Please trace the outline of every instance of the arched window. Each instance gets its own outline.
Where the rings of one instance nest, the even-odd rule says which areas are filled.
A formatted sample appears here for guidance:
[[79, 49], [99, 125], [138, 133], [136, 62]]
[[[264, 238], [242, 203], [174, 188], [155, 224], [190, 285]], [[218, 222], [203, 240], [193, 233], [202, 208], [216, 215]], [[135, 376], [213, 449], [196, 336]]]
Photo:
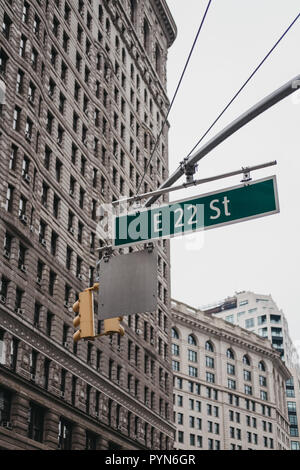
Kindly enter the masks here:
[[155, 67], [156, 71], [158, 74], [159, 76], [161, 73], [161, 52], [160, 48], [158, 44], [156, 44], [155, 49]]
[[188, 343], [192, 345], [197, 345], [196, 340], [194, 336], [195, 335], [190, 334], [188, 337]]
[[137, 24], [136, 23], [137, 9], [137, 5], [136, 0], [130, 0], [130, 18], [133, 25]]
[[250, 366], [250, 360], [248, 356], [249, 355], [244, 355], [243, 358], [243, 364]]
[[234, 354], [232, 350], [233, 349], [228, 348], [226, 354], [227, 358], [234, 360], [235, 358]]
[[174, 328], [172, 328], [171, 333], [172, 338], [177, 339], [179, 339], [179, 335], [176, 329]]
[[102, 23], [103, 19], [103, 9], [101, 5], [99, 5], [98, 17], [100, 22]]
[[150, 43], [149, 38], [150, 40], [150, 30], [148, 21], [145, 18], [144, 20], [143, 27], [143, 31], [144, 47], [147, 52], [149, 52], [149, 47]]
[[106, 33], [109, 37], [110, 35], [110, 22], [107, 18], [106, 20]]
[[205, 348], [207, 351], [214, 352], [214, 349], [212, 343], [209, 341], [208, 340], [205, 344]]
[[119, 38], [120, 37], [116, 36], [115, 41], [115, 45], [116, 51], [119, 51], [120, 47], [120, 43]]
[[265, 365], [263, 361], [260, 361], [258, 365], [260, 371], [264, 371], [265, 373], [266, 367], [265, 369]]

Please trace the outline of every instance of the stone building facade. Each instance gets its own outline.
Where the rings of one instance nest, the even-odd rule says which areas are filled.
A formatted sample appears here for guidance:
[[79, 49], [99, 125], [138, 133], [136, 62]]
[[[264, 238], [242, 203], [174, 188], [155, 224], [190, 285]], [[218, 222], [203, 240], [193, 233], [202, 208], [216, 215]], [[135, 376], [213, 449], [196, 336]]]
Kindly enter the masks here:
[[[172, 401], [172, 376], [170, 351], [169, 246], [167, 242], [159, 243], [158, 310], [150, 315], [143, 314], [124, 318], [125, 336], [101, 339], [73, 344], [72, 306], [81, 291], [94, 283], [97, 277], [98, 248], [105, 243], [98, 223], [99, 206], [136, 193], [169, 105], [166, 93], [166, 52], [176, 38], [176, 27], [165, 0], [126, 1], [66, 0], [2, 0], [0, 6], [0, 77], [6, 88], [5, 103], [0, 106], [0, 169], [3, 183], [0, 188], [0, 315], [0, 449], [167, 449], [173, 446]], [[168, 175], [168, 125], [161, 135], [140, 191], [156, 189]], [[97, 334], [103, 326], [96, 316]]]
[[248, 331], [179, 302], [172, 301], [173, 326], [172, 331], [172, 364], [174, 376], [174, 388], [173, 393], [174, 414], [173, 419], [176, 426], [176, 438], [174, 444], [175, 449], [214, 450], [288, 450], [290, 445], [288, 414], [285, 396], [285, 381], [290, 378], [290, 373], [268, 340]]

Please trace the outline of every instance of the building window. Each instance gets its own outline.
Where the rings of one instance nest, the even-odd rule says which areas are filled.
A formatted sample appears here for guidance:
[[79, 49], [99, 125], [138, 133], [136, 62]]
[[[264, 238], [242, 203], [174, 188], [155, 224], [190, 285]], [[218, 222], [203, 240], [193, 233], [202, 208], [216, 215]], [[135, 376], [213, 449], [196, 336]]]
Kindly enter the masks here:
[[245, 327], [246, 329], [251, 328], [255, 326], [255, 320], [254, 318], [250, 318], [250, 319], [245, 320]]
[[58, 437], [58, 448], [62, 450], [71, 450], [72, 448], [72, 424], [68, 421], [63, 418], [60, 418], [59, 424]]
[[268, 399], [267, 392], [262, 390], [260, 392], [260, 398], [263, 400], [267, 401]]
[[211, 383], [215, 383], [215, 375], [211, 373], [207, 372], [206, 373], [206, 381]]
[[193, 362], [197, 362], [197, 352], [192, 350], [188, 350], [188, 360]]
[[207, 351], [214, 352], [214, 349], [212, 343], [209, 341], [208, 340], [205, 344], [205, 348]]
[[86, 439], [85, 450], [96, 450], [97, 440], [97, 435], [89, 431], [86, 431]]
[[176, 329], [174, 328], [172, 328], [171, 331], [171, 335], [173, 339], [179, 339], [179, 335]]
[[[5, 423], [9, 423], [10, 421], [11, 407], [11, 393], [7, 390], [4, 388], [0, 387], [0, 424], [2, 425]], [[1, 332], [0, 330], [0, 364], [1, 362]]]
[[260, 361], [258, 365], [259, 370], [261, 371], [265, 371], [266, 369], [265, 370], [265, 365], [263, 361]]
[[196, 340], [194, 336], [195, 335], [190, 334], [188, 337], [188, 344], [195, 345], [197, 345]]
[[248, 356], [246, 355], [244, 355], [243, 358], [243, 364], [250, 366], [250, 361]]
[[267, 385], [267, 381], [265, 376], [261, 376], [260, 374], [259, 378], [259, 382], [260, 386], [266, 387]]
[[180, 363], [178, 361], [172, 360], [172, 370], [175, 371], [180, 371]]
[[172, 343], [172, 355], [179, 356], [179, 345]]
[[150, 29], [148, 21], [144, 17], [143, 28], [143, 44], [146, 51], [149, 52], [150, 42]]
[[188, 370], [189, 376], [193, 377], [197, 377], [198, 375], [198, 369], [196, 367], [190, 366], [189, 365]]
[[236, 381], [231, 379], [228, 379], [228, 388], [231, 389], [235, 390], [236, 388]]
[[38, 442], [43, 442], [43, 438], [44, 418], [44, 410], [43, 408], [32, 403], [30, 405], [29, 414], [28, 437]]
[[21, 130], [20, 129], [20, 124], [21, 112], [21, 108], [20, 108], [16, 106], [14, 111], [13, 120], [13, 129], [17, 131]]
[[247, 370], [244, 370], [243, 372], [244, 380], [247, 381], [251, 381], [251, 372]]
[[207, 356], [206, 357], [206, 367], [213, 368], [214, 368], [214, 358]]

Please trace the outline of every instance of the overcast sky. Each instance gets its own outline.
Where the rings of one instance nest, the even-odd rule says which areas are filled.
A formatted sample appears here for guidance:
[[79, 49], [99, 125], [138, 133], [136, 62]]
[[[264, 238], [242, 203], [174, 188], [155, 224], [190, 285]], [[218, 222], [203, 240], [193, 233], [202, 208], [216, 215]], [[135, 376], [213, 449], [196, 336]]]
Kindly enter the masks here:
[[[280, 213], [266, 217], [213, 229], [189, 238], [173, 239], [171, 243], [171, 269], [172, 297], [196, 307], [200, 307], [231, 295], [237, 291], [250, 290], [260, 294], [270, 294], [287, 317], [292, 338], [300, 348], [300, 249], [300, 92], [296, 92], [257, 118], [220, 145], [200, 162], [196, 178], [201, 178], [239, 169], [243, 167], [277, 160], [277, 166], [254, 172], [252, 178], [257, 179], [276, 174], [278, 185]], [[182, 160], [267, 53], [300, 11], [299, 0], [213, 0], [188, 68], [170, 115], [169, 151], [170, 171], [174, 171]], [[201, 145], [241, 114], [261, 99], [300, 73], [300, 18], [230, 108], [226, 112]], [[168, 94], [172, 97], [207, 4], [209, 0], [167, 0], [178, 29], [178, 37], [169, 50], [168, 63]], [[240, 184], [241, 175], [170, 194], [170, 200], [175, 200]]]

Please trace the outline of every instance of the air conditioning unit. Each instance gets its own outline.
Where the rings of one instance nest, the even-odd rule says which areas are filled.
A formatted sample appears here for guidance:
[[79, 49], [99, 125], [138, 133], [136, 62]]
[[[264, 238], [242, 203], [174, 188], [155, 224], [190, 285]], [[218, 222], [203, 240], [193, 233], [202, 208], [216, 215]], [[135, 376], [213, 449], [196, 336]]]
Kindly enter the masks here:
[[6, 302], [6, 298], [2, 295], [0, 295], [0, 302], [3, 304], [7, 303]]
[[10, 254], [7, 249], [4, 249], [3, 254], [5, 258], [9, 259], [10, 258]]
[[61, 146], [62, 145], [62, 141], [59, 137], [57, 140], [57, 144]]
[[52, 100], [53, 98], [53, 91], [49, 89], [48, 94], [48, 95]]
[[28, 95], [28, 102], [33, 103], [34, 99], [33, 101], [33, 96], [32, 95]]
[[26, 182], [30, 183], [31, 182], [31, 178], [29, 174], [28, 173], [24, 173], [23, 177]]
[[145, 405], [148, 406], [149, 406], [149, 402], [150, 401], [146, 400]]
[[74, 235], [75, 233], [75, 231], [73, 227], [70, 227], [69, 230], [70, 233]]
[[68, 308], [69, 306], [68, 302], [66, 300], [64, 303], [64, 307]]
[[87, 146], [87, 139], [84, 139], [83, 142], [84, 145]]
[[100, 417], [100, 413], [99, 412], [95, 412], [95, 418], [99, 418]]
[[154, 345], [154, 339], [150, 339], [150, 344], [153, 345]]
[[16, 308], [15, 311], [17, 314], [22, 315], [24, 314], [24, 309], [20, 308]]
[[30, 231], [33, 232], [34, 232], [34, 226], [32, 225], [30, 225]]
[[138, 335], [142, 333], [143, 332], [139, 329], [137, 329], [136, 331], [136, 335], [137, 333]]
[[34, 374], [30, 374], [30, 380], [34, 381], [35, 383], [36, 378]]
[[74, 197], [74, 193], [71, 189], [69, 192], [69, 195], [72, 197]]
[[25, 132], [25, 136], [26, 140], [31, 141], [31, 136], [29, 132]]
[[122, 430], [122, 425], [118, 425], [117, 429], [120, 430]]
[[36, 278], [36, 283], [39, 285], [41, 285], [41, 278], [39, 277]]
[[39, 323], [38, 322], [34, 322], [34, 327], [38, 328], [39, 327]]
[[27, 272], [27, 269], [25, 265], [21, 265], [20, 268], [21, 271], [25, 273]]
[[78, 274], [77, 278], [82, 281], [83, 281], [83, 275], [82, 274]]
[[121, 352], [121, 347], [119, 345], [117, 348], [118, 353], [119, 352]]
[[2, 426], [8, 429], [12, 429], [12, 425], [11, 422], [7, 421], [2, 421], [1, 424]]
[[65, 392], [61, 391], [60, 393], [60, 397], [63, 398], [65, 398]]
[[46, 245], [46, 240], [45, 239], [41, 239], [40, 243], [41, 243], [42, 246], [46, 247], [47, 243]]
[[68, 349], [69, 346], [68, 342], [64, 342], [63, 345], [64, 347]]
[[23, 215], [20, 215], [20, 218], [21, 222], [25, 224], [25, 226], [28, 222], [28, 219], [26, 215], [25, 214], [21, 214]]

